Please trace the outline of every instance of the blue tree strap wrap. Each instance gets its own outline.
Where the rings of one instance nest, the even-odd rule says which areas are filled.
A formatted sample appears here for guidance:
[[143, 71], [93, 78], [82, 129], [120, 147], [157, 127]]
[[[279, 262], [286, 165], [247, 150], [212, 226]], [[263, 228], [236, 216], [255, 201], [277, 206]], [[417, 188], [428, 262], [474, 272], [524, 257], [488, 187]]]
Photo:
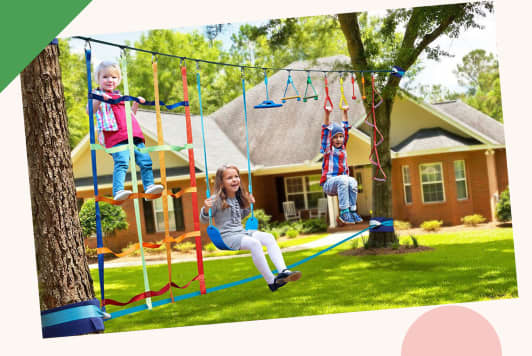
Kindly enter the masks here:
[[374, 227], [372, 227], [372, 231], [379, 232], [394, 232], [393, 220], [392, 218], [378, 217], [372, 217], [370, 221], [370, 225], [378, 225]]
[[99, 308], [100, 303], [97, 298], [92, 300], [76, 303], [47, 310], [41, 312], [41, 318], [43, 338], [67, 336], [71, 336], [92, 333], [104, 330], [103, 316], [107, 316]]

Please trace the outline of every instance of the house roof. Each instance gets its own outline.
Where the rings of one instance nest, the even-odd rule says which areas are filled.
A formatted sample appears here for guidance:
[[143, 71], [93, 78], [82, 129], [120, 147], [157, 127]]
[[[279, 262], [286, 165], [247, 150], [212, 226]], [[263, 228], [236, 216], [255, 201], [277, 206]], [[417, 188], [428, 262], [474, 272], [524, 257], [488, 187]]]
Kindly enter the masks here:
[[[263, 83], [246, 90], [246, 107], [251, 161], [257, 165], [270, 166], [297, 164], [314, 160], [319, 153], [320, 145], [321, 125], [323, 121], [324, 85], [323, 74], [318, 72], [311, 72], [311, 80], [319, 96], [318, 100], [311, 99], [306, 102], [293, 100], [289, 100], [280, 108], [256, 109], [252, 108], [266, 99], [265, 87]], [[243, 98], [239, 96], [210, 116], [244, 155], [246, 151], [246, 138], [244, 121]], [[269, 98], [276, 103], [280, 103], [287, 85], [287, 71], [280, 71], [268, 78]], [[289, 67], [293, 69], [313, 68], [330, 69], [339, 64], [344, 65], [350, 62], [347, 56], [335, 56], [321, 59], [316, 63], [305, 61], [292, 63]], [[338, 123], [341, 119], [341, 115], [338, 105], [340, 99], [339, 78], [338, 73], [328, 73], [329, 94], [335, 108], [330, 118]], [[351, 123], [357, 118], [364, 115], [364, 109], [360, 101], [353, 102], [350, 78], [346, 78], [343, 83], [345, 94], [350, 106], [349, 116]], [[300, 95], [303, 96], [306, 90], [307, 72], [291, 72], [293, 81]], [[294, 89], [290, 86], [287, 91], [286, 96], [295, 95]], [[308, 93], [313, 93], [312, 88], [308, 87]], [[356, 96], [360, 95], [356, 87]]]
[[427, 128], [421, 129], [407, 138], [405, 140], [391, 148], [393, 152], [402, 153], [449, 148], [460, 146], [467, 146], [483, 144], [476, 139], [463, 137], [450, 132], [438, 127], [433, 128]]
[[439, 103], [435, 103], [430, 106], [442, 112], [443, 112], [462, 125], [477, 131], [491, 140], [495, 144], [505, 144], [504, 131], [503, 124], [494, 119], [459, 100], [452, 101], [448, 101]]
[[[234, 164], [243, 170], [247, 171], [247, 158], [238, 149], [232, 141], [228, 139], [215, 121], [208, 117], [204, 116], [203, 121], [206, 140], [205, 144], [207, 153], [207, 166], [213, 174], [220, 165], [226, 163]], [[187, 141], [185, 115], [167, 112], [161, 112], [161, 116], [164, 139], [165, 143], [171, 145], [184, 145]], [[193, 142], [194, 142], [195, 164], [201, 171], [205, 171], [204, 162], [204, 155], [201, 122], [201, 117], [198, 115], [191, 115], [191, 122]], [[136, 117], [142, 128], [143, 132], [157, 138], [156, 114], [152, 111], [144, 110], [138, 110]], [[188, 161], [188, 151], [180, 151], [179, 153], [184, 159]]]

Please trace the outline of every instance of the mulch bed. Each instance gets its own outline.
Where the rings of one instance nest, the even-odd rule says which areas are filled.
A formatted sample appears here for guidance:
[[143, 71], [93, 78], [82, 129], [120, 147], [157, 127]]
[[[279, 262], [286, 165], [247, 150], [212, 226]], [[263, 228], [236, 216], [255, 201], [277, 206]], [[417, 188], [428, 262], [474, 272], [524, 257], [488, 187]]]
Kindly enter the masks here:
[[370, 248], [366, 249], [363, 247], [352, 249], [346, 250], [339, 253], [347, 256], [353, 256], [376, 255], [401, 254], [413, 253], [434, 250], [434, 248], [426, 246], [419, 246], [416, 248], [412, 247], [408, 248], [404, 246], [401, 246], [397, 249], [392, 249], [391, 247], [375, 248]]

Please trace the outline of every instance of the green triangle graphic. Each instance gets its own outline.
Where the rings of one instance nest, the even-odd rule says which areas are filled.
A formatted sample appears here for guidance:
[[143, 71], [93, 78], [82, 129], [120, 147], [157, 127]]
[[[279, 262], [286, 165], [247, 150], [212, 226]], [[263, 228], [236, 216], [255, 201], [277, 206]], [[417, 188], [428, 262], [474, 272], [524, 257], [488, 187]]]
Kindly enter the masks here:
[[72, 0], [68, 1], [7, 1], [2, 4], [2, 10], [0, 14], [0, 25], [2, 56], [0, 70], [0, 92], [43, 50], [90, 2], [90, 0]]

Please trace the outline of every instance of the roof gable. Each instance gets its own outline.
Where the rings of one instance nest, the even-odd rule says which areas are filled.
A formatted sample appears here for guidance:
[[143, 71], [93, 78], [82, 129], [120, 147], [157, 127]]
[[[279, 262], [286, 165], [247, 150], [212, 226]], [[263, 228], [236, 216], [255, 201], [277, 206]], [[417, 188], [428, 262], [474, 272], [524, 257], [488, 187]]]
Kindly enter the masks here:
[[392, 151], [399, 153], [403, 153], [438, 149], [453, 148], [459, 146], [468, 146], [482, 144], [482, 143], [475, 139], [460, 136], [438, 127], [434, 127], [432, 128], [426, 128], [418, 130], [417, 132], [410, 136], [400, 143], [392, 147]]

